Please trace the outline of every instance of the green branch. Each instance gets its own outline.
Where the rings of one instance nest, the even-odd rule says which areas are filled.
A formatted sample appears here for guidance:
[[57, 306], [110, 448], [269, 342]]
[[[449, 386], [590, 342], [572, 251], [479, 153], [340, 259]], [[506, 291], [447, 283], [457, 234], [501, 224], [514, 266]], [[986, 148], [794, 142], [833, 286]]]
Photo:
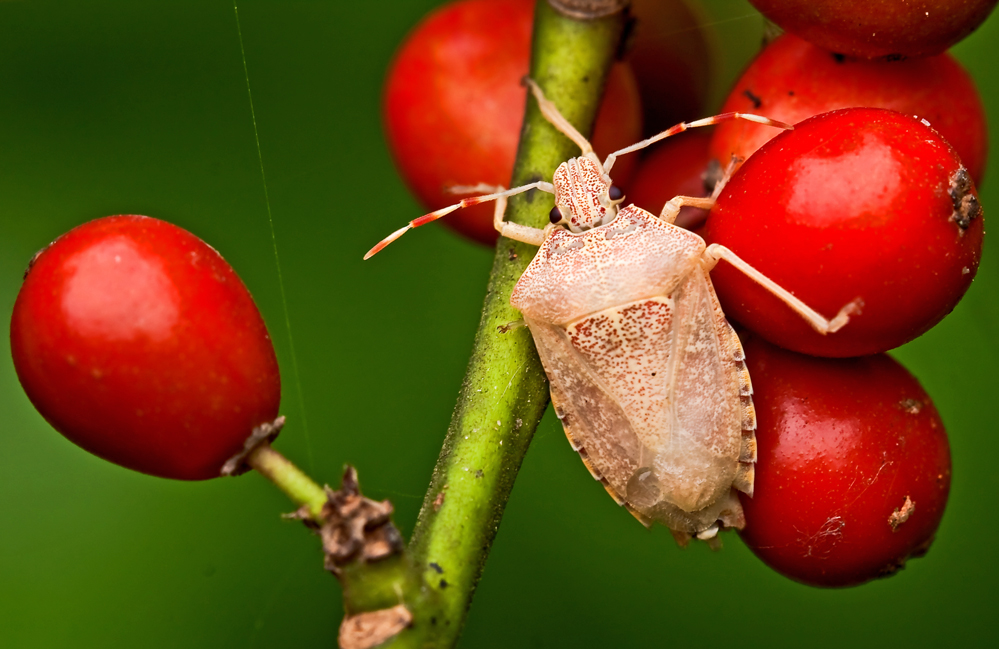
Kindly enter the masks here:
[[[454, 647], [524, 456], [549, 401], [548, 383], [527, 327], [501, 332], [499, 328], [522, 318], [509, 304], [512, 289], [538, 249], [503, 237], [498, 243], [478, 332], [457, 405], [410, 543], [406, 551], [366, 558], [364, 551], [342, 544], [343, 530], [364, 527], [363, 546], [377, 553], [384, 538], [371, 538], [371, 525], [349, 525], [352, 507], [335, 508], [335, 500], [358, 498], [368, 504], [370, 520], [386, 521], [392, 506], [365, 500], [356, 489], [356, 476], [345, 480], [342, 491], [329, 494], [329, 505], [323, 509], [316, 485], [302, 487], [297, 470], [267, 451], [254, 455], [252, 465], [263, 473], [269, 462], [279, 470], [268, 475], [322, 526], [328, 566], [342, 582], [346, 615], [340, 633], [340, 646], [355, 649], [374, 647]], [[627, 0], [538, 0], [536, 10], [530, 74], [567, 119], [583, 134], [590, 134], [609, 67], [619, 46]], [[579, 148], [546, 121], [529, 92], [511, 187], [551, 179], [556, 166], [579, 153]], [[538, 228], [546, 225], [553, 202], [550, 196], [535, 190], [510, 198], [506, 219]], [[345, 560], [331, 565], [331, 557], [341, 550]]]
[[[522, 461], [549, 400], [547, 381], [528, 330], [523, 327], [501, 334], [498, 328], [522, 317], [509, 305], [510, 292], [538, 249], [501, 237], [497, 247], [480, 324], [458, 402], [409, 547], [409, 557], [423, 586], [420, 597], [407, 603], [414, 616], [413, 624], [389, 645], [393, 647], [452, 647], [456, 642]], [[591, 132], [608, 69], [617, 50], [624, 18], [621, 12], [593, 20], [575, 20], [557, 12], [545, 2], [538, 1], [535, 19], [531, 75], [565, 116], [584, 134]], [[548, 123], [528, 93], [527, 107], [511, 187], [551, 178], [556, 166], [579, 153], [579, 149]], [[533, 191], [511, 198], [506, 215], [508, 220], [543, 228], [553, 203], [549, 195]]]

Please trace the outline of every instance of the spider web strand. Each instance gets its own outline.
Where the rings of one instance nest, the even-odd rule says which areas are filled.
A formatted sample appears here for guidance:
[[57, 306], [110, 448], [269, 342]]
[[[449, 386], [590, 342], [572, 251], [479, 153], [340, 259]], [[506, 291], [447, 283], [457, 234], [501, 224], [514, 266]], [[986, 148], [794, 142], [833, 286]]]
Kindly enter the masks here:
[[281, 265], [263, 161], [258, 129], [252, 97], [246, 57], [237, 6], [234, 1], [234, 12], [253, 127], [263, 188], [270, 233], [283, 310], [284, 319], [287, 333], [292, 366], [292, 370], [302, 421], [302, 427], [306, 445], [307, 458], [311, 472], [315, 473], [311, 441], [309, 433], [307, 416], [290, 318], [288, 303]]

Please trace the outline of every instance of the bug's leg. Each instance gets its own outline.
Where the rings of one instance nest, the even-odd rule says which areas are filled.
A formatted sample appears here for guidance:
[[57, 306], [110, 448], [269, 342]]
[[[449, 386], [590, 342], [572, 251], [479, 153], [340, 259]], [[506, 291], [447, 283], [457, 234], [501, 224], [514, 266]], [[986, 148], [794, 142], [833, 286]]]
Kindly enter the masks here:
[[709, 210], [713, 207], [715, 201], [715, 197], [702, 197], [676, 196], [666, 203], [660, 213], [659, 218], [668, 223], [673, 224], [682, 207], [689, 206]]
[[512, 321], [502, 325], [497, 326], [497, 331], [502, 334], [527, 326], [525, 319], [517, 319], [519, 320]]
[[609, 154], [603, 164], [604, 174], [609, 173], [618, 156], [645, 148], [659, 141], [692, 128], [707, 126], [734, 119], [739, 119], [789, 130], [793, 130], [793, 126], [779, 121], [752, 114], [734, 112], [730, 112], [694, 121], [680, 123], [658, 134], [632, 145]]
[[[501, 199], [505, 201], [507, 197], [525, 192], [534, 188], [554, 194], [554, 188], [552, 184], [544, 181], [539, 181], [529, 184], [489, 194], [464, 199], [453, 205], [432, 212], [411, 221], [407, 225], [392, 233], [377, 244], [364, 256], [365, 260], [370, 258], [411, 229], [434, 221], [461, 208]], [[510, 232], [516, 232], [527, 226], [518, 226], [518, 228], [513, 228]], [[529, 235], [533, 237], [530, 242], [538, 237]], [[516, 240], [523, 240], [513, 235]], [[533, 227], [528, 230], [535, 230]]]
[[502, 233], [505, 225], [508, 225], [504, 219], [506, 209], [508, 200], [505, 196], [496, 201], [494, 212], [493, 221], [494, 229], [501, 233]]
[[720, 260], [724, 259], [750, 278], [758, 283], [784, 302], [804, 319], [819, 333], [825, 334], [837, 331], [847, 324], [852, 314], [859, 314], [864, 302], [858, 297], [841, 308], [835, 317], [829, 320], [818, 313], [788, 291], [744, 261], [727, 248], [719, 244], [712, 244], [704, 251], [704, 258], [708, 264], [708, 271]]
[[668, 223], [674, 223], [682, 207], [689, 206], [706, 210], [712, 209], [723, 188], [743, 160], [734, 155], [720, 179], [716, 182], [715, 187], [710, 197], [700, 197], [676, 196], [665, 204], [658, 218]]
[[745, 158], [733, 155], [720, 178], [716, 181], [710, 198], [716, 201], [736, 170], [740, 167]]
[[[494, 227], [502, 236], [540, 247], [547, 235], [548, 228], [541, 229], [504, 221], [504, 216], [507, 204], [507, 196], [503, 195], [496, 199], [494, 214]], [[448, 193], [458, 194], [484, 192], [501, 193], [506, 191], [506, 187], [489, 185], [484, 183], [472, 186], [464, 186], [458, 185], [447, 188]], [[549, 184], [539, 188], [554, 194], [554, 188]]]
[[545, 239], [549, 230], [547, 227], [543, 229], [510, 222], [504, 220], [504, 216], [507, 204], [507, 197], [503, 196], [497, 200], [494, 212], [494, 226], [501, 236], [532, 245], [537, 246], [541, 246]]
[[[548, 99], [535, 81], [529, 77], [524, 77], [524, 81], [532, 92], [538, 104], [542, 114], [552, 125], [579, 146], [584, 156], [593, 156], [593, 149], [590, 143], [559, 111], [553, 102]], [[599, 165], [599, 159], [595, 160]]]

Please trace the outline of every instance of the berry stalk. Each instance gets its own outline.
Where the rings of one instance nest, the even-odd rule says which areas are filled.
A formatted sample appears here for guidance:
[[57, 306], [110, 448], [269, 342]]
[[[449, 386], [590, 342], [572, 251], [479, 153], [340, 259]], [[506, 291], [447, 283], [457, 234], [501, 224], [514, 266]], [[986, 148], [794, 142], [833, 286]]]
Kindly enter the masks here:
[[246, 463], [280, 489], [295, 503], [306, 508], [313, 519], [320, 521], [323, 506], [327, 500], [326, 492], [300, 469], [280, 453], [272, 448], [267, 442], [256, 447], [246, 458]]

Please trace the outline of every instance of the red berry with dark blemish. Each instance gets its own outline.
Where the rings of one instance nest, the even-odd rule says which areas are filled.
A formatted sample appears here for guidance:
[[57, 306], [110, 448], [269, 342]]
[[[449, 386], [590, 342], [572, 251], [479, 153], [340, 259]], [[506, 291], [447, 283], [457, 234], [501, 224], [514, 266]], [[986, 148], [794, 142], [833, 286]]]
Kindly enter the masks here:
[[[735, 111], [754, 113], [792, 124], [821, 113], [847, 107], [872, 107], [888, 109], [925, 119], [954, 147], [977, 184], [983, 177], [988, 145], [985, 110], [973, 79], [950, 54], [899, 61], [869, 61], [838, 56], [793, 35], [785, 34], [767, 46], [743, 73], [726, 100], [721, 112]], [[776, 129], [741, 120], [733, 120], [717, 125], [711, 144], [711, 156], [724, 166], [734, 155], [746, 159], [764, 143], [779, 133]]]
[[749, 0], [759, 11], [782, 28], [833, 52], [870, 58], [883, 57], [897, 58], [939, 54], [975, 30], [988, 17], [998, 0]]
[[[465, 0], [446, 5], [425, 18], [405, 40], [389, 70], [384, 97], [384, 123], [389, 146], [402, 178], [429, 212], [452, 204], [463, 198], [445, 191], [450, 185], [506, 185], [510, 183], [528, 91], [521, 81], [529, 69], [534, 0]], [[610, 71], [591, 141], [601, 157], [641, 139], [641, 104], [634, 75], [626, 64], [615, 64]], [[445, 225], [474, 240], [491, 246], [499, 236], [493, 226], [493, 203], [465, 208], [441, 220]], [[614, 169], [616, 181], [625, 183], [637, 162], [637, 156], [623, 156]]]
[[11, 348], [16, 372], [30, 400], [50, 424], [79, 446], [117, 464], [153, 475], [190, 480], [216, 477], [225, 461], [239, 451], [254, 427], [276, 418], [280, 399], [280, 378], [275, 354], [259, 311], [237, 275], [215, 250], [187, 231], [166, 222], [142, 216], [112, 216], [86, 223], [60, 237], [33, 259], [14, 307], [11, 325]]
[[862, 307], [840, 331], [823, 336], [813, 330], [798, 314], [742, 273], [721, 261], [711, 275], [726, 314], [765, 338], [785, 348], [814, 355], [844, 357], [884, 352], [919, 336], [949, 313], [967, 290], [978, 268], [984, 232], [982, 212], [974, 185], [955, 152], [938, 133], [915, 118], [883, 109], [851, 108], [817, 115], [769, 141], [740, 168], [720, 195], [703, 232], [708, 242], [721, 244], [830, 319], [849, 302], [859, 298]]
[[835, 587], [854, 585], [896, 572], [910, 558], [926, 552], [940, 523], [949, 493], [951, 465], [947, 436], [935, 406], [919, 384], [900, 364], [884, 354], [850, 359], [818, 359], [779, 349], [757, 338], [745, 340], [746, 363], [752, 377], [757, 418], [758, 459], [753, 497], [742, 497], [747, 524], [739, 534], [752, 551], [771, 568], [790, 578], [814, 586]]

